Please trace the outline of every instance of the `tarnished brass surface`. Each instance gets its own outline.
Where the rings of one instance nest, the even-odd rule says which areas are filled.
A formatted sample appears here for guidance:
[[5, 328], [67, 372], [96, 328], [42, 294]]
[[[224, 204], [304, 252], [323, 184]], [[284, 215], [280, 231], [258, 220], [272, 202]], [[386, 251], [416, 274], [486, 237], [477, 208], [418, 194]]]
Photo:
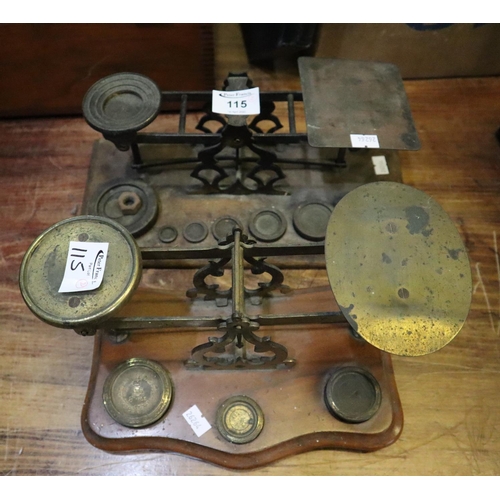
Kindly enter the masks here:
[[137, 358], [132, 358], [121, 364], [110, 374], [106, 380], [103, 391], [103, 403], [108, 413], [117, 422], [128, 427], [144, 427], [158, 421], [167, 411], [172, 399], [173, 391], [173, 386], [168, 372], [159, 364], [150, 360]]
[[294, 212], [293, 217], [293, 221], [294, 227], [298, 234], [304, 238], [311, 241], [320, 241], [324, 240], [326, 234], [326, 230], [332, 210], [332, 207], [323, 203], [309, 202], [299, 206]]
[[309, 144], [316, 147], [352, 147], [351, 134], [374, 135], [378, 137], [380, 148], [390, 150], [419, 150], [420, 142], [412, 117], [402, 78], [397, 67], [391, 64], [369, 61], [361, 61], [307, 57], [301, 57], [298, 61], [303, 92]]
[[155, 119], [160, 109], [161, 101], [161, 91], [151, 79], [142, 75], [133, 73], [117, 73], [101, 79], [91, 86], [84, 97], [83, 104], [83, 112], [85, 120], [93, 129], [110, 134], [121, 134], [142, 129]]
[[466, 319], [470, 307], [472, 292], [470, 265], [465, 247], [453, 223], [438, 203], [421, 191], [406, 185], [390, 182], [366, 184], [350, 192], [336, 205], [328, 226], [325, 247], [327, 272], [333, 292], [341, 310], [353, 328], [369, 343], [387, 352], [408, 356], [416, 356], [431, 353], [445, 346], [458, 334]]
[[[94, 325], [110, 317], [124, 305], [133, 293], [141, 278], [141, 256], [137, 245], [129, 233], [119, 224], [109, 219], [95, 216], [79, 216], [64, 220], [50, 227], [35, 240], [26, 253], [21, 266], [19, 279], [21, 292], [26, 303], [33, 313], [48, 324], [64, 328], [81, 328]], [[58, 289], [63, 279], [70, 241], [109, 242], [107, 261], [102, 283], [98, 289], [84, 292], [59, 293]]]
[[336, 370], [331, 376], [325, 387], [324, 397], [326, 406], [332, 415], [343, 421], [350, 423], [359, 423], [367, 421], [375, 415], [379, 409], [381, 404], [381, 391], [379, 383], [371, 373], [365, 369], [355, 366], [346, 366]]
[[146, 182], [136, 179], [117, 178], [100, 186], [99, 192], [93, 200], [90, 212], [90, 214], [109, 218], [120, 224], [124, 227], [135, 237], [143, 234], [155, 224], [158, 214], [159, 209], [157, 197], [154, 189]]
[[257, 438], [264, 426], [264, 415], [258, 404], [251, 398], [244, 396], [235, 396], [226, 400], [218, 409], [216, 419], [218, 430], [225, 439], [233, 443], [242, 444], [250, 442]]

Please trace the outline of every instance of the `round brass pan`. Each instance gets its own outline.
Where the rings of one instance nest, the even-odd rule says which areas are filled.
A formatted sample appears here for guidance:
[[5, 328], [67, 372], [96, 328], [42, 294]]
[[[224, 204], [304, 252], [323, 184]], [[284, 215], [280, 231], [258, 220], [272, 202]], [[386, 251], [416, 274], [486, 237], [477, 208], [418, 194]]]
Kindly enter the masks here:
[[[19, 279], [22, 296], [28, 306], [37, 317], [54, 326], [64, 328], [78, 328], [97, 325], [112, 316], [129, 300], [139, 283], [141, 276], [141, 255], [137, 244], [128, 231], [121, 225], [107, 218], [94, 216], [77, 216], [57, 223], [40, 235], [32, 244], [26, 253], [21, 266]], [[64, 274], [70, 241], [109, 242], [108, 256], [101, 286], [97, 289], [85, 292], [63, 293], [58, 292]]]
[[160, 89], [152, 80], [143, 75], [127, 72], [110, 75], [101, 79], [91, 86], [84, 97], [82, 106], [84, 118], [90, 126], [96, 130], [105, 134], [115, 135], [133, 132], [143, 129], [155, 119], [160, 110], [162, 97]]
[[335, 208], [328, 224], [325, 246], [326, 265], [330, 284], [340, 308], [350, 324], [366, 341], [380, 349], [397, 355], [416, 356], [431, 353], [445, 346], [458, 334], [466, 319], [471, 304], [472, 288], [470, 266], [466, 250], [453, 223], [438, 203], [421, 191], [406, 185], [392, 182], [378, 182], [364, 185], [352, 191], [342, 198]]

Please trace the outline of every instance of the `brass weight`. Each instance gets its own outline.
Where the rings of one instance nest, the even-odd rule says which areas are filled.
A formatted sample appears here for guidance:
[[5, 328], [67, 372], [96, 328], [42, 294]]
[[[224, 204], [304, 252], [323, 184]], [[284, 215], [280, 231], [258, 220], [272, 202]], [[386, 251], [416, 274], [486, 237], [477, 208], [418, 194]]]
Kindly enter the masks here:
[[261, 408], [253, 399], [242, 395], [231, 397], [222, 403], [217, 412], [216, 419], [218, 429], [222, 436], [228, 441], [237, 444], [244, 444], [255, 440], [261, 432], [264, 426], [264, 415]]
[[138, 358], [132, 358], [122, 363], [113, 370], [105, 381], [103, 392], [103, 403], [109, 415], [116, 421], [124, 426], [136, 428], [144, 427], [158, 421], [168, 410], [173, 396], [173, 385], [168, 372], [158, 363], [150, 360]]

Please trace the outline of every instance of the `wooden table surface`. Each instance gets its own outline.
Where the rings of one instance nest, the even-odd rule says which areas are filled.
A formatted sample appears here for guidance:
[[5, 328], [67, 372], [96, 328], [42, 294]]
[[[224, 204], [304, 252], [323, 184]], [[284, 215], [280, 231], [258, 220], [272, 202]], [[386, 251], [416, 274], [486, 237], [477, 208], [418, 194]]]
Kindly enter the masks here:
[[[472, 78], [404, 82], [422, 145], [421, 151], [400, 153], [404, 182], [425, 191], [439, 202], [455, 222], [469, 251], [474, 291], [471, 311], [462, 332], [440, 352], [417, 358], [392, 357], [405, 419], [403, 433], [395, 444], [377, 452], [362, 454], [337, 451], [317, 451], [295, 456], [244, 475], [497, 475], [500, 471], [500, 275], [498, 248], [500, 244], [500, 145], [493, 134], [500, 126], [500, 78]], [[0, 121], [0, 401], [0, 473], [7, 475], [218, 475], [240, 474], [174, 454], [111, 455], [90, 446], [80, 431], [80, 414], [86, 391], [92, 356], [93, 340], [46, 325], [34, 317], [25, 306], [18, 289], [18, 270], [25, 251], [36, 236], [51, 224], [80, 212], [92, 144], [99, 136], [79, 118]], [[284, 68], [273, 73], [255, 69], [254, 82], [264, 88], [298, 88], [297, 74]], [[326, 283], [324, 275], [304, 270], [295, 272], [294, 282], [303, 286]], [[221, 53], [216, 70], [221, 79], [227, 68], [240, 69], [232, 54]], [[173, 118], [161, 116], [161, 126], [173, 126]]]

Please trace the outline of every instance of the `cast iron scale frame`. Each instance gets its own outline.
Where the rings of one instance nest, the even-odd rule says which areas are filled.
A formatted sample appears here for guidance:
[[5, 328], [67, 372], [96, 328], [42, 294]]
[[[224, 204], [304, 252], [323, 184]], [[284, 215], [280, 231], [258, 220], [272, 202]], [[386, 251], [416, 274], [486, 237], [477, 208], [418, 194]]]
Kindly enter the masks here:
[[[307, 141], [307, 133], [297, 133], [295, 114], [295, 103], [303, 101], [302, 92], [294, 91], [285, 92], [267, 91], [260, 93], [261, 111], [247, 124], [247, 116], [237, 115], [225, 116], [211, 111], [212, 93], [208, 91], [202, 92], [161, 92], [161, 102], [180, 103], [178, 131], [174, 133], [137, 133], [126, 131], [114, 134], [103, 132], [104, 137], [112, 141], [119, 150], [127, 151], [130, 147], [133, 157], [132, 168], [141, 171], [156, 167], [167, 167], [182, 164], [198, 164], [190, 175], [202, 182], [204, 186], [216, 192], [233, 193], [239, 192], [248, 193], [256, 192], [275, 193], [273, 185], [286, 176], [279, 164], [284, 163], [328, 167], [346, 167], [346, 148], [339, 148], [336, 158], [323, 161], [281, 159], [273, 152], [262, 149], [258, 146], [275, 146], [279, 144], [297, 144]], [[145, 162], [142, 157], [139, 144], [185, 144], [199, 144], [206, 147], [194, 158], [178, 158], [156, 162]], [[199, 104], [203, 103], [204, 114], [195, 128], [204, 134], [186, 132], [186, 121], [188, 106], [192, 102]], [[230, 73], [222, 90], [229, 91], [243, 90], [253, 87], [253, 83], [246, 74], [238, 75]], [[217, 164], [223, 161], [234, 161], [238, 171], [235, 181], [227, 186], [221, 186], [222, 181], [228, 178], [226, 170]], [[275, 133], [284, 128], [275, 112], [277, 102], [287, 102], [288, 132]], [[242, 147], [248, 147], [258, 158], [241, 158], [238, 153]], [[240, 170], [242, 162], [252, 162], [257, 163], [245, 177]], [[233, 148], [235, 157], [217, 156], [226, 147]], [[270, 121], [273, 125], [264, 133], [258, 123]], [[258, 174], [265, 171], [272, 171], [275, 175], [267, 179], [261, 179]], [[206, 170], [213, 170], [216, 175], [210, 180], [200, 174]], [[206, 125], [210, 122], [216, 122], [221, 126], [215, 133]], [[243, 177], [251, 180], [256, 184], [253, 189], [244, 184]]]
[[[402, 192], [397, 149], [418, 149], [419, 144], [399, 74], [393, 65], [303, 58], [299, 61], [303, 92], [260, 92], [261, 112], [247, 124], [248, 116], [222, 116], [211, 111], [212, 92], [161, 92], [149, 78], [130, 73], [113, 75], [96, 83], [85, 96], [83, 108], [86, 121], [105, 137], [94, 145], [82, 213], [87, 214], [55, 225], [35, 241], [23, 261], [20, 281], [24, 299], [36, 315], [50, 323], [96, 337], [92, 372], [82, 416], [82, 428], [90, 444], [114, 452], [156, 450], [177, 452], [230, 468], [248, 469], [305, 451], [327, 448], [372, 451], [393, 443], [401, 433], [403, 420], [389, 354], [366, 342], [352, 311], [354, 304], [337, 305], [329, 288], [290, 290], [281, 269], [325, 267], [325, 236], [330, 247], [337, 245], [334, 235], [343, 228], [330, 213], [339, 202], [348, 206], [347, 194], [364, 185], [381, 179], [373, 172], [373, 155], [383, 156], [390, 171], [364, 197], [417, 198], [416, 190]], [[69, 305], [55, 290], [62, 279], [65, 257], [49, 252], [46, 262], [39, 247], [51, 244], [51, 238], [99, 241], [99, 230], [120, 240], [115, 258], [130, 253], [129, 263], [116, 271], [126, 285], [106, 307], [98, 301], [102, 290], [87, 293], [99, 304], [83, 318], [77, 317], [80, 298]], [[187, 268], [198, 268], [186, 293], [136, 291], [143, 269]], [[158, 376], [168, 385], [152, 420], [122, 419], [119, 406], [128, 398], [136, 402], [131, 412], [145, 404], [143, 380]], [[164, 102], [180, 103], [178, 129], [175, 133], [139, 132], [155, 120]], [[213, 427], [200, 436], [189, 427], [185, 413], [195, 403]], [[378, 133], [381, 150], [350, 148], [350, 133]], [[337, 246], [334, 252], [327, 248], [328, 276], [335, 294], [345, 299], [346, 279], [340, 286], [332, 277], [333, 256], [347, 252]], [[193, 133], [187, 131], [188, 110], [191, 102], [203, 103], [204, 112]], [[246, 75], [229, 75], [224, 87], [226, 91], [243, 90], [253, 85]], [[307, 133], [297, 132], [295, 104], [305, 102]], [[48, 293], [59, 306], [60, 321], [38, 306]], [[211, 277], [220, 277], [231, 268], [231, 288], [224, 290], [206, 281]], [[271, 280], [247, 288], [245, 269], [258, 276], [267, 274]], [[279, 102], [286, 103], [288, 133], [274, 111]], [[127, 370], [137, 370], [133, 390], [120, 379]], [[385, 227], [391, 240], [399, 224], [390, 221]], [[49, 261], [57, 264], [41, 278], [36, 277]], [[410, 292], [401, 285], [397, 293], [406, 301]], [[260, 126], [266, 120], [272, 126], [264, 133]], [[220, 129], [213, 133], [208, 122], [215, 122]], [[346, 105], [353, 120], [344, 119]], [[105, 279], [101, 288], [113, 288]], [[448, 341], [458, 332], [455, 324]], [[377, 200], [373, 212], [384, 204]], [[121, 313], [116, 312], [131, 299]]]

